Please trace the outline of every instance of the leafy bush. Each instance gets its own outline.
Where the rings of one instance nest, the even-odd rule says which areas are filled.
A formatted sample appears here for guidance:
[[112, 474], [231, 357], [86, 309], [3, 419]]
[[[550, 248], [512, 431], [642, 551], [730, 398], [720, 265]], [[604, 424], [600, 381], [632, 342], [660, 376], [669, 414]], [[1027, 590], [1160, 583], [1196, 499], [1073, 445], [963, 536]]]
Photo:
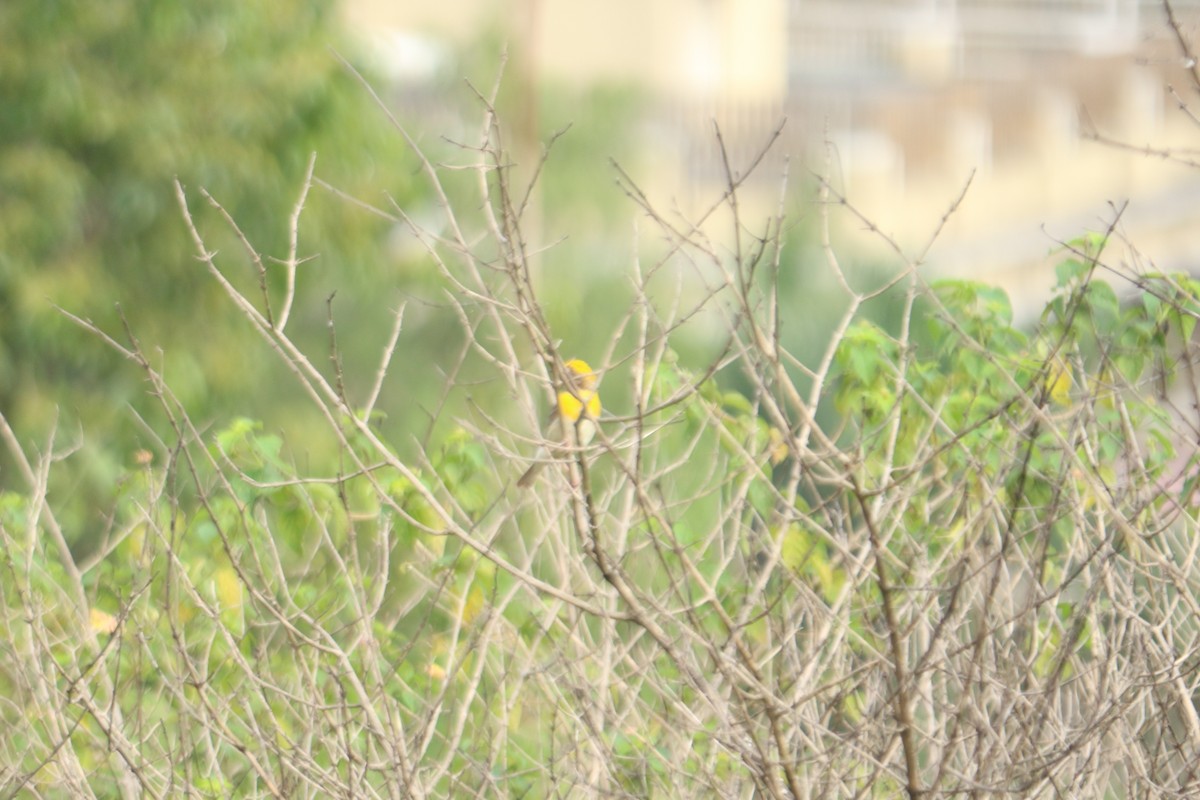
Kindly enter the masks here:
[[[392, 223], [359, 211], [325, 186], [379, 205], [388, 194], [402, 204], [412, 200], [411, 159], [332, 48], [352, 53], [328, 0], [279, 0], [250, 4], [228, 0], [183, 4], [158, 0], [116, 0], [100, 5], [75, 1], [7, 0], [0, 13], [0, 243], [0, 409], [27, 436], [44, 440], [52, 428], [87, 431], [83, 454], [54, 477], [56, 492], [76, 498], [76, 507], [58, 509], [77, 528], [104, 525], [94, 508], [105, 504], [123, 460], [145, 443], [128, 407], [145, 414], [155, 407], [136, 370], [123, 370], [112, 352], [100, 348], [53, 305], [115, 331], [126, 321], [135, 335], [161, 349], [173, 387], [197, 417], [273, 412], [275, 424], [287, 424], [296, 408], [290, 394], [272, 391], [285, 374], [246, 330], [216, 284], [198, 270], [171, 181], [212, 193], [258, 248], [264, 280], [272, 291], [284, 290], [288, 252], [307, 262], [297, 312], [319, 331], [326, 296], [340, 288], [343, 302], [416, 280], [381, 252]], [[307, 198], [302, 240], [293, 248], [289, 223], [299, 186], [311, 168], [321, 182]], [[221, 226], [207, 242], [229, 254], [242, 251], [233, 230]], [[227, 276], [248, 292], [260, 276], [248, 260]], [[220, 212], [197, 195], [195, 213], [202, 222], [221, 220]], [[16, 490], [14, 464], [0, 458], [0, 486]], [[350, 336], [343, 356], [356, 365], [359, 353]]]
[[[207, 227], [188, 217], [198, 255], [226, 296], [313, 405], [312, 427], [336, 442], [336, 458], [302, 463], [268, 425], [244, 418], [204, 431], [137, 341], [90, 328], [141, 370], [160, 406], [144, 424], [156, 437], [126, 477], [99, 552], [85, 561], [72, 556], [45, 488], [57, 454], [16, 451], [30, 490], [0, 498], [2, 625], [0, 776], [9, 793], [272, 795], [753, 797], [946, 795], [1117, 796], [1195, 792], [1200, 728], [1193, 649], [1197, 633], [1193, 348], [1200, 284], [1185, 276], [1128, 273], [1106, 260], [1107, 236], [1087, 237], [1064, 250], [1057, 292], [1032, 330], [1018, 329], [1004, 293], [970, 281], [927, 283], [901, 255], [894, 281], [901, 325], [889, 331], [860, 317], [870, 295], [839, 275], [848, 309], [815, 363], [804, 364], [779, 345], [780, 219], [749, 238], [732, 179], [722, 207], [732, 249], [698, 226], [675, 227], [630, 185], [667, 244], [662, 257], [629, 270], [634, 296], [602, 352], [586, 354], [600, 368], [607, 415], [591, 448], [558, 453], [528, 492], [512, 485], [541, 441], [544, 396], [565, 383], [564, 359], [529, 272], [518, 204], [494, 119], [477, 151], [481, 198], [444, 206], [446, 235], [426, 238], [473, 356], [508, 400], [499, 412], [478, 405], [444, 436], [413, 444], [387, 441], [374, 414], [392, 359], [406, 357], [402, 327], [356, 392], [340, 366], [295, 344], [277, 293], [245, 293], [225, 278]], [[673, 343], [699, 317], [724, 320], [725, 353], [702, 368], [682, 362]], [[647, 288], [664, 270], [719, 283], [692, 299]], [[471, 390], [455, 369], [432, 370], [449, 396]], [[740, 371], [748, 392], [730, 392], [714, 380], [720, 369]], [[1127, 298], [1095, 276], [1101, 267], [1120, 277]], [[814, 423], [831, 406], [843, 424], [835, 430]], [[439, 169], [424, 161], [431, 192], [441, 192]]]

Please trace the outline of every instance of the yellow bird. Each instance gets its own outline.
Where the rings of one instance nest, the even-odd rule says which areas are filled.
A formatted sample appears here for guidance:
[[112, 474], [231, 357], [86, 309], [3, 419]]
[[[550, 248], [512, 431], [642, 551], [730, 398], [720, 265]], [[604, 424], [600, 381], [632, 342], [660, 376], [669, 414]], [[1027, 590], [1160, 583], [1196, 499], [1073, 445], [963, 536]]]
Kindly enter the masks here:
[[[564, 363], [570, 385], [558, 391], [557, 397], [545, 435], [547, 443], [564, 449], [586, 446], [596, 434], [596, 423], [601, 413], [601, 403], [597, 388], [598, 377], [587, 362], [580, 359], [571, 359]], [[528, 470], [518, 480], [517, 485], [523, 488], [530, 485], [545, 462], [547, 453], [545, 448], [540, 448]]]

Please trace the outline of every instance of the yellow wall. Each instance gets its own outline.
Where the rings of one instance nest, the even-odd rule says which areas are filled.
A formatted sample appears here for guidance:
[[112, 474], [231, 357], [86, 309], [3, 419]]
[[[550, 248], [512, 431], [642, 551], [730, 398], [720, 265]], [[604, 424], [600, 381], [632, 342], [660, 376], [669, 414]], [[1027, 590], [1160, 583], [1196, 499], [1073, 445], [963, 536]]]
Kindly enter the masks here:
[[468, 42], [489, 25], [500, 24], [509, 31], [511, 49], [524, 48], [532, 30], [534, 38], [534, 57], [538, 70], [547, 78], [581, 85], [605, 81], [633, 82], [664, 93], [715, 93], [755, 100], [782, 98], [786, 80], [786, 0], [607, 0], [598, 3], [581, 0], [438, 0], [434, 2], [401, 2], [397, 0], [344, 0], [345, 15], [354, 27], [369, 32], [388, 28], [422, 32], [457, 42]]

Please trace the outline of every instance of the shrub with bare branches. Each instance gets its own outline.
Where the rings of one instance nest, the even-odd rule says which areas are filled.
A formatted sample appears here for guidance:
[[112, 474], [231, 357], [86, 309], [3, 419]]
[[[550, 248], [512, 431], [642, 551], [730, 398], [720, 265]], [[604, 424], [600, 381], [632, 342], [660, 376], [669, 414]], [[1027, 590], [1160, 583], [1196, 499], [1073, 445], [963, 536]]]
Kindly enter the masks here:
[[[781, 345], [784, 212], [758, 225], [743, 218], [738, 197], [753, 165], [727, 167], [726, 189], [697, 220], [663, 212], [624, 172], [619, 181], [664, 246], [651, 261], [630, 263], [633, 297], [603, 353], [591, 354], [607, 411], [586, 448], [542, 441], [543, 397], [568, 384], [567, 359], [543, 313], [522, 226], [530, 188], [514, 186], [499, 121], [484, 100], [485, 123], [473, 154], [478, 197], [456, 204], [442, 187], [443, 169], [424, 158], [424, 176], [441, 201], [442, 232], [423, 231], [399, 207], [385, 211], [425, 242], [469, 342], [465, 353], [501, 382], [511, 414], [476, 412], [435, 443], [407, 450], [386, 439], [371, 414], [404, 343], [403, 314], [380, 336], [381, 364], [361, 397], [348, 392], [331, 334], [329, 353], [303, 352], [289, 332], [305, 186], [296, 207], [282, 296], [262, 276], [260, 293], [242, 293], [187, 211], [194, 194], [177, 191], [200, 262], [295, 377], [338, 457], [301, 468], [263, 424], [238, 419], [213, 434], [196, 425], [136, 336], [90, 329], [140, 368], [161, 404], [161, 419], [144, 421], [156, 444], [124, 485], [110, 540], [85, 564], [74, 559], [45, 488], [59, 451], [25, 449], [5, 425], [4, 440], [24, 467], [29, 493], [1, 500], [0, 794], [95, 796], [684, 797], [1186, 796], [1200, 789], [1197, 699], [1196, 390], [1192, 336], [1200, 306], [1200, 283], [1188, 277], [1137, 272], [1110, 259], [1115, 228], [1064, 248], [1057, 291], [1032, 331], [1016, 327], [1004, 293], [966, 280], [928, 283], [899, 246], [887, 286], [866, 291], [840, 268], [827, 217], [856, 211], [826, 183], [820, 184], [824, 263], [846, 308], [815, 363], [804, 363]], [[688, 364], [675, 353], [678, 333], [699, 316], [719, 321], [725, 344], [711, 364]], [[885, 291], [904, 309], [893, 332], [864, 319], [862, 304]], [[554, 459], [528, 490], [513, 484], [541, 445]], [[736, 370], [748, 392], [721, 387], [718, 371]], [[249, 264], [267, 263], [244, 236]], [[1109, 280], [1133, 290], [1121, 300]]]

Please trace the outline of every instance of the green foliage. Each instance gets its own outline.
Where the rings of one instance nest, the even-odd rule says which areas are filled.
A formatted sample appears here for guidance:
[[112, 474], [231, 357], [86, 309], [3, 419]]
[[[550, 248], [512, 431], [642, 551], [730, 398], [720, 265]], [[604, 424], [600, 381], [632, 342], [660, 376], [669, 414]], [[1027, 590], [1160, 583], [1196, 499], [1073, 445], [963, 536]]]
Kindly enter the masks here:
[[[1167, 385], [1193, 334], [1200, 284], [1185, 276], [1139, 275], [1131, 298], [1096, 278], [1103, 237], [1072, 242], [1055, 294], [1032, 330], [1019, 328], [1003, 292], [972, 280], [934, 282], [903, 332], [866, 308], [830, 346], [827, 375], [793, 353], [771, 323], [783, 278], [736, 253], [739, 274], [710, 297], [735, 295], [724, 355], [740, 391], [677, 355], [682, 326], [708, 308], [680, 306], [658, 319], [648, 276], [609, 351], [602, 436], [585, 452], [561, 454], [525, 495], [510, 485], [531, 434], [503, 428], [532, 393], [520, 352], [534, 333], [527, 288], [547, 288], [549, 331], [600, 351], [624, 294], [569, 250], [544, 252], [539, 277], [499, 242], [485, 240], [462, 273], [443, 265], [455, 318], [427, 323], [486, 356], [457, 364], [447, 387], [432, 386], [443, 365], [404, 339], [387, 371], [406, 390], [361, 420], [351, 415], [376, 367], [351, 352], [380, 301], [356, 303], [343, 324], [324, 327], [324, 278], [306, 280], [280, 361], [226, 314], [215, 282], [200, 275], [170, 197], [168, 172], [187, 182], [197, 220], [238, 290], [260, 298], [252, 258], [192, 187], [209, 187], [267, 259], [266, 296], [279, 298], [288, 214], [311, 151], [369, 115], [318, 42], [328, 21], [325, 3], [187, 8], [129, 0], [104, 14], [81, 5], [0, 10], [0, 44], [55, 43], [0, 74], [22, 112], [0, 118], [0, 291], [14, 309], [1, 328], [20, 407], [46, 391], [40, 370], [142, 408], [139, 438], [101, 427], [120, 447], [84, 449], [82, 470], [117, 484], [101, 505], [75, 487], [80, 474], [47, 460], [29, 495], [0, 491], [0, 725], [0, 776], [16, 775], [38, 792], [115, 795], [142, 779], [157, 795], [181, 786], [214, 794], [635, 795], [957, 794], [983, 786], [1015, 794], [1037, 793], [1031, 763], [1064, 764], [1093, 743], [1062, 742], [1062, 730], [1092, 731], [1080, 708], [1113, 725], [1127, 713], [1144, 732], [1147, 710], [1191, 699], [1154, 694], [1180, 662], [1173, 642], [1158, 665], [1153, 647], [1166, 630], [1194, 639], [1188, 544], [1171, 537], [1197, 479], [1175, 482], [1179, 426], [1147, 386]], [[168, 349], [161, 369], [174, 396], [134, 399], [138, 391], [63, 340], [63, 318], [40, 316], [25, 277], [114, 329], [107, 304], [128, 289], [131, 328]], [[313, 190], [299, 253], [355, 266], [385, 230]], [[355, 132], [318, 169], [331, 182], [411, 192], [367, 133]], [[611, 222], [605, 202], [573, 195], [570, 175], [546, 186], [550, 218]], [[427, 413], [422, 399], [443, 389], [420, 442], [401, 455], [390, 415]], [[298, 379], [320, 407], [297, 438], [287, 428]], [[595, 139], [562, 140], [570, 167], [593, 181]], [[456, 421], [451, 392], [483, 385], [473, 432]], [[1134, 670], [1106, 637], [1147, 624]], [[378, 290], [376, 270], [347, 266], [333, 284]], [[1115, 701], [1086, 694], [1094, 674], [1133, 689]], [[93, 525], [88, 553], [66, 550], [60, 521], [72, 533]], [[314, 368], [332, 330], [340, 339], [337, 365]], [[721, 261], [699, 227], [683, 248]], [[1077, 716], [1042, 727], [1046, 711], [1067, 707]], [[627, 99], [615, 91], [599, 109], [617, 115]], [[266, 386], [267, 417], [245, 398]], [[355, 158], [360, 151], [390, 165], [376, 173]], [[38, 354], [31, 367], [16, 368], [16, 352]], [[496, 203], [508, 231], [516, 209]], [[488, 172], [498, 190], [511, 171]]]
[[[1035, 331], [1020, 331], [1004, 294], [975, 282], [940, 282], [931, 287], [928, 339], [907, 346], [872, 322], [852, 324], [835, 350], [832, 401], [845, 418], [847, 445], [795, 470], [794, 434], [769, 423], [766, 408], [787, 398], [736, 393], [684, 367], [670, 350], [640, 377], [648, 404], [630, 512], [609, 505], [629, 526], [598, 517], [595, 532], [567, 527], [563, 538], [546, 539], [556, 516], [533, 506], [496, 514], [501, 480], [490, 449], [461, 427], [436, 438], [420, 468], [392, 459], [369, 430], [346, 417], [338, 431], [346, 444], [338, 463], [298, 468], [282, 437], [255, 419], [240, 417], [157, 463], [148, 455], [123, 477], [111, 527], [117, 544], [87, 578], [89, 603], [120, 619], [112, 641], [138, 656], [109, 673], [116, 705], [149, 728], [175, 732], [200, 723], [222, 735], [186, 746], [172, 738], [168, 770], [214, 776], [198, 788], [236, 794], [262, 781], [302, 743], [313, 772], [342, 769], [349, 755], [363, 766], [347, 781], [381, 790], [398, 778], [390, 742], [417, 728], [421, 764], [447, 764], [432, 791], [446, 796], [490, 786], [541, 796], [552, 792], [547, 765], [579, 745], [563, 739], [562, 703], [576, 716], [605, 705], [629, 715], [627, 723], [593, 727], [588, 743], [622, 791], [655, 797], [677, 791], [681, 765], [729, 788], [745, 784], [747, 771], [707, 715], [712, 683], [726, 680], [756, 708], [761, 691], [788, 692], [809, 661], [837, 653], [811, 680], [827, 736], [878, 736], [880, 665], [895, 657], [884, 608], [898, 596], [925, 598], [905, 609], [952, 607], [966, 568], [937, 572], [991, 551], [1016, 572], [1036, 563], [1035, 584], [1059, 597], [1016, 623], [1009, 643], [1028, 667], [1024, 679], [1052, 686], [1086, 673], [1104, 626], [1072, 583], [1080, 571], [1079, 541], [1104, 525], [1106, 511], [1078, 465], [1092, 458], [1103, 478], [1129, 453], [1128, 424], [1138, 425], [1146, 487], [1175, 455], [1166, 420], [1155, 404], [1130, 393], [1177, 343], [1179, 314], [1200, 287], [1181, 276], [1147, 280], [1141, 296], [1121, 301], [1087, 271], [1071, 267]], [[55, 608], [39, 624], [55, 634], [42, 653], [70, 673], [82, 649], [62, 587], [70, 582], [49, 542], [21, 495], [0, 496], [5, 601], [11, 608]], [[648, 624], [580, 615], [528, 586], [512, 565], [558, 587], [564, 554], [578, 581], [623, 546], [618, 582], [674, 611]], [[4, 668], [0, 685], [15, 700], [2, 721], [19, 729], [23, 771], [47, 759], [52, 729], [33, 716], [10, 718], [35, 702], [18, 672]], [[115, 791], [104, 730], [88, 719], [71, 738], [72, 752], [95, 772], [96, 791]], [[604, 498], [629, 482], [599, 451], [590, 455], [589, 495]], [[943, 634], [969, 654], [973, 630], [1012, 623], [971, 616]], [[602, 667], [585, 643], [612, 626], [622, 654]], [[589, 513], [587, 501], [569, 491], [553, 496], [570, 520]], [[846, 772], [881, 797], [893, 793], [861, 772], [847, 755]], [[945, 690], [951, 708], [974, 689], [956, 684]], [[1077, 435], [1065, 439], [1058, 419], [1070, 420]], [[627, 683], [602, 683], [628, 667]], [[485, 545], [467, 543], [476, 530], [487, 532]], [[24, 642], [12, 616], [7, 634]]]
[[[199, 262], [175, 196], [173, 180], [182, 181], [201, 228], [221, 218], [197, 193], [203, 188], [222, 204], [263, 256], [270, 293], [278, 303], [285, 276], [275, 260], [287, 256], [288, 221], [314, 152], [317, 177], [351, 194], [381, 202], [385, 192], [401, 203], [413, 195], [411, 159], [356, 80], [330, 50], [352, 51], [338, 30], [334, 4], [325, 0], [280, 0], [251, 4], [229, 0], [192, 4], [145, 0], [119, 0], [103, 4], [14, 0], [0, 7], [0, 249], [0, 410], [24, 431], [43, 431], [54, 421], [68, 431], [78, 423], [111, 434], [104, 443], [90, 440], [85, 486], [109, 486], [127, 453], [113, 444], [138, 436], [128, 425], [128, 405], [145, 412], [156, 405], [143, 386], [145, 376], [54, 309], [57, 304], [124, 340], [122, 316], [139, 339], [160, 352], [174, 390], [195, 414], [274, 411], [278, 423], [297, 400], [263, 343], [255, 341]], [[348, 302], [383, 283], [397, 285], [397, 271], [378, 257], [388, 224], [317, 188], [309, 194], [298, 256], [307, 259], [294, 325], [321, 333], [326, 298], [336, 286]], [[240, 243], [223, 223], [213, 226], [212, 245], [234, 285], [252, 288], [258, 279]], [[345, 357], [353, 364], [370, 353], [350, 338]]]
[[[178, 732], [184, 703], [224, 705], [223, 697], [242, 698], [221, 721], [229, 736], [249, 742], [267, 729], [285, 745], [313, 729], [310, 711], [256, 690], [246, 694], [244, 662], [250, 660], [275, 683], [333, 707], [359, 702], [354, 684], [339, 677], [347, 667], [367, 676], [375, 650], [357, 651], [354, 644], [363, 637], [363, 604], [387, 598], [370, 632], [398, 669], [371, 691], [384, 691], [415, 713], [448, 680], [440, 641], [445, 632], [478, 616], [495, 581], [492, 565], [434, 532], [442, 525], [416, 493], [404, 490], [388, 469], [329, 482], [304, 480], [280, 455], [280, 438], [264, 433], [260, 423], [241, 418], [214, 434], [210, 462], [195, 474], [191, 489], [175, 496], [160, 496], [168, 470], [150, 464], [124, 481], [118, 525], [126, 537], [93, 576], [97, 606], [123, 612], [122, 637], [177, 643], [180, 648], [157, 649], [117, 676], [115, 690], [122, 703], [149, 695], [158, 698], [138, 711], [146, 724]], [[478, 447], [467, 437], [455, 432], [447, 442], [432, 480], [469, 499], [481, 474]], [[29, 545], [43, 579], [33, 582], [4, 580], [7, 608], [25, 605], [12, 591], [61, 607], [60, 588], [66, 583], [43, 536]], [[235, 750], [200, 748], [174, 766], [214, 775], [212, 789], [243, 783], [252, 773]], [[331, 713], [321, 725], [331, 725], [311, 756], [330, 765], [338, 762], [344, 734], [353, 741], [366, 734], [354, 724], [335, 735], [331, 732], [346, 721]], [[3, 570], [10, 576], [23, 573], [24, 554], [11, 549], [20, 540], [7, 535]], [[56, 651], [66, 664], [81, 645], [65, 619]], [[21, 521], [20, 499], [10, 495], [4, 505], [4, 529], [12, 532]], [[91, 750], [96, 730], [73, 745], [91, 763], [103, 763], [105, 753]], [[0, 671], [0, 686], [10, 698], [22, 696], [16, 676]], [[45, 754], [31, 743], [21, 767], [32, 769]], [[334, 653], [344, 647], [350, 659], [340, 661]], [[446, 618], [446, 607], [459, 609], [457, 618]], [[188, 685], [185, 697], [171, 694]]]

